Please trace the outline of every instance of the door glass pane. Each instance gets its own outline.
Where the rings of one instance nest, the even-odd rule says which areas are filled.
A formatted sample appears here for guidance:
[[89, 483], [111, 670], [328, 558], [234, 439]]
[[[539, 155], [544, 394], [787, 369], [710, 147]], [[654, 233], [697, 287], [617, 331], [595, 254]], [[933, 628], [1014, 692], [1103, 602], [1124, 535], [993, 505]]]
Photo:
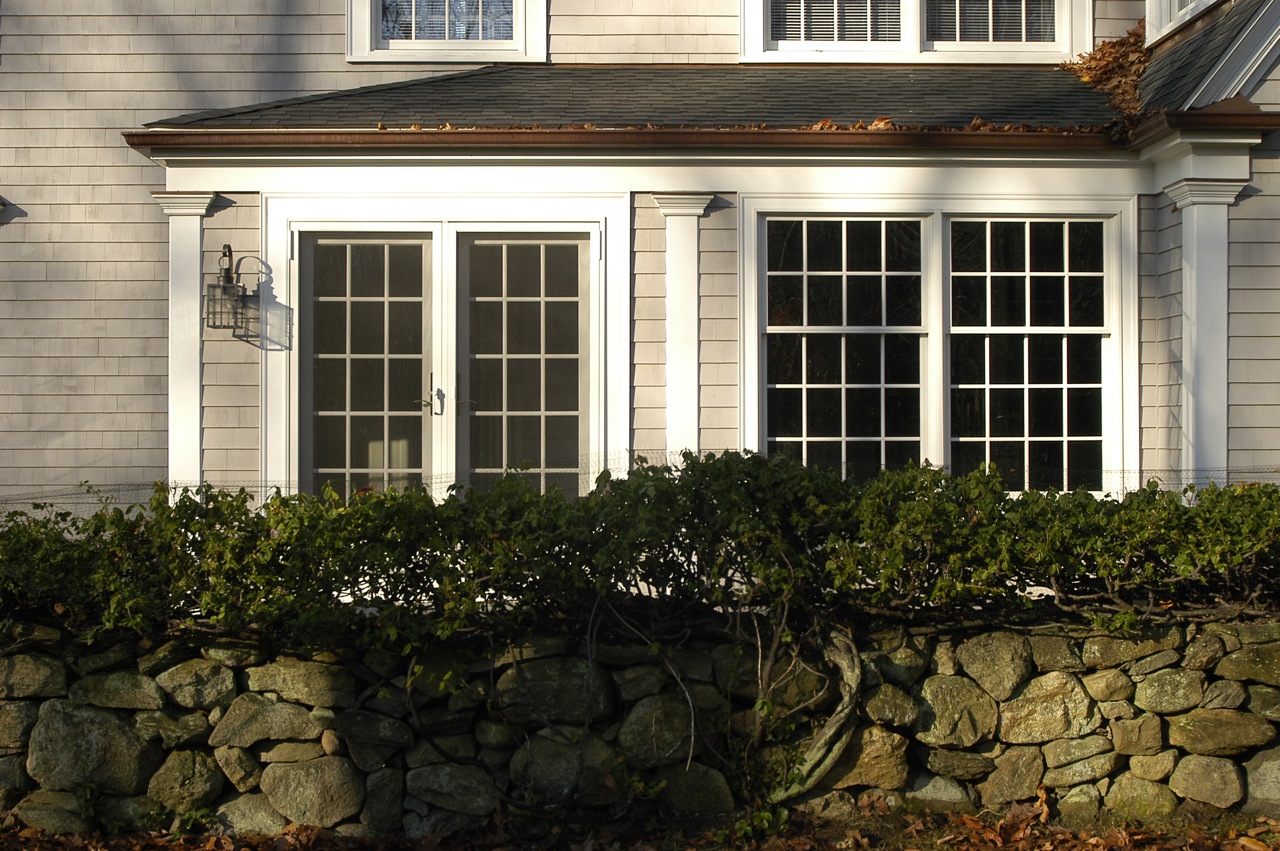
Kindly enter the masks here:
[[302, 438], [302, 487], [315, 490], [327, 482], [346, 497], [364, 488], [420, 486], [426, 472], [424, 447], [428, 445], [430, 398], [426, 380], [430, 371], [421, 354], [429, 348], [429, 240], [421, 237], [364, 235], [319, 235], [303, 240], [302, 327], [312, 329], [300, 347], [310, 355], [304, 362], [300, 400], [308, 414]]
[[468, 404], [459, 408], [459, 415], [471, 421], [462, 429], [470, 448], [459, 447], [463, 479], [475, 485], [490, 481], [488, 477], [516, 470], [538, 488], [576, 486], [583, 478], [578, 471], [585, 459], [586, 435], [582, 393], [585, 362], [581, 354], [586, 317], [585, 236], [514, 234], [460, 235], [459, 252], [485, 280], [460, 282], [460, 313], [469, 314], [470, 348], [458, 352]]

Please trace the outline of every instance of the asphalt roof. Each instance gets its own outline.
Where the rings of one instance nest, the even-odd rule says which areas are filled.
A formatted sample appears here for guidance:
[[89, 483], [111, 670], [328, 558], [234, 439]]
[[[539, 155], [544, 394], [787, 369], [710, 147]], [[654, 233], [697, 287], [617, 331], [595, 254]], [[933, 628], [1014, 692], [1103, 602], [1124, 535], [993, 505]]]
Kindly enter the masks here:
[[1149, 65], [1140, 82], [1140, 95], [1143, 108], [1148, 111], [1163, 109], [1180, 110], [1257, 12], [1265, 0], [1231, 0], [1211, 10], [1189, 27], [1188, 31], [1164, 45], [1157, 45]]
[[464, 72], [235, 108], [190, 114], [150, 123], [147, 128], [299, 130], [371, 129], [381, 124], [393, 128], [423, 127], [494, 128], [638, 127], [727, 128], [735, 127], [806, 128], [825, 121], [846, 127], [888, 116], [898, 127], [966, 127], [977, 117], [998, 125], [1025, 125], [1035, 128], [1095, 128], [1118, 117], [1106, 104], [1106, 97], [1082, 84], [1071, 72], [1045, 66], [994, 66], [589, 65], [500, 65]]

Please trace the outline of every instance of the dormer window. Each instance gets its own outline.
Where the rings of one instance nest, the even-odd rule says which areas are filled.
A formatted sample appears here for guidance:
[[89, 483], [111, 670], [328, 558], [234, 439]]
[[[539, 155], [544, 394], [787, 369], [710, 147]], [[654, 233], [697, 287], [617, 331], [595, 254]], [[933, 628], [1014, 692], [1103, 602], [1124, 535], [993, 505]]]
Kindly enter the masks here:
[[1091, 24], [1086, 0], [745, 0], [743, 58], [756, 61], [919, 62], [1058, 62], [1069, 59], [1092, 43]]
[[547, 54], [547, 0], [348, 0], [348, 60], [359, 62], [373, 61], [396, 62], [490, 62], [545, 61]]

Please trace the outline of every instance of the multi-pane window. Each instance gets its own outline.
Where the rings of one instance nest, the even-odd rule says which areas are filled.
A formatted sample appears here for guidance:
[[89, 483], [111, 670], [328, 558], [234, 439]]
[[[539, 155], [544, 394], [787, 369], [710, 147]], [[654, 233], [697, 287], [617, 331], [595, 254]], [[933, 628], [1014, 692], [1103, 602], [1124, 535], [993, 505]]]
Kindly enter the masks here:
[[304, 377], [304, 395], [310, 400], [304, 454], [308, 471], [304, 485], [318, 491], [327, 483], [343, 495], [363, 489], [401, 488], [422, 485], [430, 421], [424, 388], [428, 373], [424, 354], [429, 351], [430, 271], [430, 240], [320, 238], [310, 249], [310, 297], [304, 318], [311, 361]]
[[517, 470], [541, 490], [554, 485], [567, 493], [579, 493], [586, 444], [585, 363], [586, 273], [586, 238], [512, 236], [466, 238], [459, 247], [465, 263], [467, 335], [460, 335], [459, 358], [464, 368], [460, 418], [462, 453], [470, 484], [482, 486], [509, 470]]
[[901, 39], [900, 0], [772, 0], [770, 11], [771, 38], [778, 42], [895, 42]]
[[767, 222], [766, 347], [765, 357], [768, 452], [839, 470], [849, 477], [866, 478], [883, 468], [920, 460], [922, 315], [921, 223], [916, 220], [832, 219], [774, 219]]
[[934, 42], [1053, 42], [1055, 38], [1055, 17], [1054, 0], [926, 0], [926, 40]]
[[1095, 220], [951, 220], [940, 253], [949, 278], [925, 277], [923, 221], [910, 219], [773, 217], [766, 220], [763, 416], [767, 452], [837, 469], [856, 479], [924, 457], [962, 473], [992, 463], [1010, 488], [1103, 489], [1104, 393], [1116, 370], [1103, 366], [1108, 334], [1103, 222]]
[[986, 461], [996, 465], [1009, 488], [1102, 488], [1104, 283], [1102, 223], [1094, 221], [954, 221], [951, 225], [950, 432], [952, 469], [969, 470]]
[[381, 36], [389, 41], [511, 41], [514, 37], [512, 0], [381, 0]]

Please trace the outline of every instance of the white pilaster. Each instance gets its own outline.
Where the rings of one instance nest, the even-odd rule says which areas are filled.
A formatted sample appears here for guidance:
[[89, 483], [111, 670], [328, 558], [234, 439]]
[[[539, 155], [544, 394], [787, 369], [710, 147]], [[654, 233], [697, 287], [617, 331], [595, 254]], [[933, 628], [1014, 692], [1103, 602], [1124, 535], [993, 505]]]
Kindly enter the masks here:
[[666, 220], [665, 236], [666, 336], [666, 447], [668, 452], [699, 451], [699, 218], [703, 215], [714, 196], [710, 194], [671, 194], [654, 194], [655, 200]]
[[202, 333], [202, 247], [203, 221], [216, 197], [214, 193], [156, 192], [152, 194], [169, 218], [168, 407], [168, 479], [171, 486], [195, 486], [202, 481], [201, 397]]
[[1192, 178], [1179, 180], [1163, 188], [1181, 212], [1182, 246], [1183, 430], [1182, 461], [1184, 481], [1201, 483], [1213, 480], [1225, 485], [1228, 462], [1228, 209], [1245, 185], [1242, 180]]

